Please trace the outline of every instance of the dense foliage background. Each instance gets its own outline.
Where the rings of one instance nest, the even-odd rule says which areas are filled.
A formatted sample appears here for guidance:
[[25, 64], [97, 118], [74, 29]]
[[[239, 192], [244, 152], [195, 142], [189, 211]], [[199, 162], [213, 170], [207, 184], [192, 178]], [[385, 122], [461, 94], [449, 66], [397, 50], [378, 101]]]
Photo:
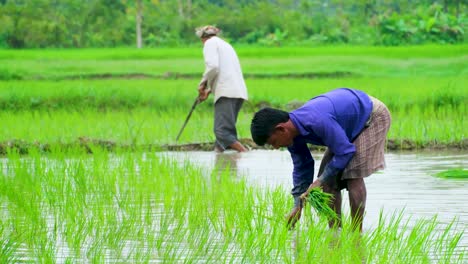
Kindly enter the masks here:
[[467, 26], [466, 1], [461, 0], [324, 0], [77, 0], [0, 0], [0, 48], [38, 48], [139, 46], [137, 47], [185, 46], [198, 43], [194, 33], [194, 27], [207, 24], [215, 24], [223, 30], [223, 36], [234, 43], [268, 46], [336, 44], [341, 43], [364, 45], [401, 45], [431, 43], [466, 43], [464, 35]]

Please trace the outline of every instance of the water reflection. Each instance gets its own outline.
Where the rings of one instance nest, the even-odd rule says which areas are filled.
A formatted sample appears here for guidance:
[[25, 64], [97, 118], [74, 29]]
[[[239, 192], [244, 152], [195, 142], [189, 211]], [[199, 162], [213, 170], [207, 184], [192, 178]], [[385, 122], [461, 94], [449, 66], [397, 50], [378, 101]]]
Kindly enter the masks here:
[[234, 175], [237, 175], [238, 168], [237, 164], [241, 157], [241, 153], [237, 152], [226, 152], [222, 153], [215, 153], [215, 157], [214, 168], [219, 171], [223, 171], [228, 170]]

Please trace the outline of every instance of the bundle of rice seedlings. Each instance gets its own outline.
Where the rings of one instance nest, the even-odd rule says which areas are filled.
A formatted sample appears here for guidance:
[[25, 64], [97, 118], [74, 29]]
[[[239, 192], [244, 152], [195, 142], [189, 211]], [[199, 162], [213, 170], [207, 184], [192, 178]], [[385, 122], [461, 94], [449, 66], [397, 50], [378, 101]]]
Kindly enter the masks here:
[[332, 199], [334, 199], [332, 194], [326, 193], [322, 191], [320, 187], [316, 187], [311, 190], [309, 194], [306, 198], [306, 200], [316, 211], [320, 218], [321, 217], [325, 217], [328, 219], [337, 219], [337, 216], [335, 212], [329, 205], [331, 203]]
[[461, 168], [457, 169], [452, 169], [440, 172], [436, 174], [439, 177], [443, 178], [460, 179], [468, 179], [468, 170]]

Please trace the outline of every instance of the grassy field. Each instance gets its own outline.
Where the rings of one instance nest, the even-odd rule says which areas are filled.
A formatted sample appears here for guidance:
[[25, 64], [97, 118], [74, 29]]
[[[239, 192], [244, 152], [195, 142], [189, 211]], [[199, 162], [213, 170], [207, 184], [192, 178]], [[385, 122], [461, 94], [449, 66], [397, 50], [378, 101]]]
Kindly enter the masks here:
[[[184, 80], [117, 80], [80, 80], [42, 81], [22, 80], [0, 81], [0, 113], [3, 129], [0, 133], [2, 141], [17, 139], [29, 142], [54, 143], [73, 143], [80, 137], [86, 137], [113, 141], [119, 144], [174, 144], [176, 136], [194, 100], [197, 80], [190, 79]], [[389, 135], [389, 139], [399, 142], [406, 140], [413, 142], [411, 146], [419, 148], [435, 144], [464, 146], [468, 96], [465, 90], [465, 84], [468, 78], [460, 75], [460, 77], [420, 77], [408, 78], [388, 77], [384, 78], [366, 77], [352, 77], [337, 79], [248, 79], [249, 99], [245, 104], [238, 121], [239, 137], [250, 138], [249, 126], [254, 111], [265, 105], [269, 105], [290, 111], [312, 97], [338, 87], [351, 87], [363, 90], [385, 102], [392, 113], [393, 121]], [[213, 117], [212, 110], [213, 101], [209, 100], [197, 108], [181, 138], [181, 143], [202, 142], [214, 141], [212, 130]]]
[[[4, 110], [71, 109], [104, 109], [116, 110], [120, 109], [149, 108], [162, 110], [182, 106], [190, 106], [196, 95], [198, 79], [169, 80], [153, 79], [140, 79], [132, 80], [124, 79], [88, 80], [39, 81], [35, 80], [20, 81], [16, 80], [0, 81], [0, 109]], [[423, 77], [417, 76], [409, 78], [393, 77], [349, 77], [336, 79], [324, 78], [309, 79], [305, 78], [273, 78], [259, 79], [251, 78], [246, 80], [249, 92], [249, 100], [248, 105], [256, 105], [262, 102], [267, 102], [277, 107], [285, 107], [289, 103], [295, 101], [304, 102], [317, 95], [339, 87], [351, 87], [365, 91], [374, 96], [382, 99], [393, 112], [417, 106], [421, 108], [442, 107], [464, 107], [468, 100], [465, 84], [468, 80], [468, 74], [455, 77]]]
[[[468, 55], [468, 44], [457, 46], [426, 46], [404, 47], [327, 47], [307, 48], [301, 47], [287, 48], [261, 48], [241, 47], [237, 49], [245, 75], [268, 75], [289, 74], [294, 75], [306, 73], [349, 73], [360, 76], [373, 76], [377, 77], [392, 76], [400, 77], [429, 76], [453, 76], [466, 75], [468, 71], [466, 63]], [[170, 49], [147, 49], [143, 50], [127, 49], [69, 50], [0, 50], [0, 79], [45, 79], [86, 78], [96, 76], [115, 76], [144, 75], [150, 77], [157, 77], [172, 76], [167, 73], [180, 73], [198, 77], [203, 70], [202, 47], [198, 48]]]
[[[141, 50], [119, 49], [87, 50], [0, 50], [0, 106], [3, 129], [0, 133], [0, 143], [15, 140], [44, 144], [73, 144], [79, 137], [113, 141], [117, 144], [172, 144], [196, 95], [196, 89], [203, 67], [201, 48], [181, 49], [151, 49]], [[340, 87], [350, 87], [365, 91], [386, 103], [392, 113], [393, 121], [389, 135], [390, 141], [399, 142], [394, 148], [417, 148], [439, 145], [467, 148], [465, 133], [468, 97], [466, 86], [468, 78], [468, 45], [454, 46], [380, 47], [263, 48], [239, 47], [238, 51], [246, 78], [249, 92], [249, 101], [245, 103], [238, 122], [239, 135], [243, 138], [250, 138], [249, 127], [252, 114], [261, 107], [267, 105], [290, 111], [318, 94]], [[181, 143], [212, 142], [213, 102], [209, 100], [198, 107], [181, 139]]]
[[[285, 225], [284, 214], [289, 211], [290, 198], [286, 190], [257, 188], [223, 170], [204, 171], [187, 162], [183, 167], [153, 151], [141, 152], [139, 146], [153, 145], [157, 149], [173, 143], [196, 95], [196, 87], [203, 69], [201, 48], [141, 50], [120, 49], [98, 50], [0, 50], [0, 152], [6, 158], [0, 159], [0, 263], [30, 262], [50, 263], [59, 262], [173, 262], [321, 263], [466, 263], [466, 252], [456, 252], [462, 233], [453, 231], [451, 224], [441, 226], [436, 218], [423, 220], [410, 228], [402, 222], [402, 214], [384, 215], [376, 228], [360, 236], [350, 230], [347, 219], [341, 233], [329, 232], [324, 221], [307, 209], [299, 226], [292, 233]], [[311, 97], [338, 87], [351, 87], [363, 90], [385, 102], [391, 110], [393, 121], [388, 138], [402, 148], [408, 144], [419, 148], [436, 145], [466, 149], [467, 81], [468, 77], [467, 46], [423, 46], [419, 47], [342, 47], [265, 49], [242, 47], [238, 48], [249, 91], [249, 99], [239, 116], [238, 127], [240, 138], [250, 138], [249, 125], [254, 112], [266, 104], [290, 111]], [[213, 142], [213, 102], [209, 100], [197, 108], [178, 143]], [[113, 146], [111, 153], [98, 146]]]
[[156, 261], [167, 263], [185, 262], [302, 263], [313, 261], [319, 263], [418, 263], [463, 263], [466, 259], [465, 253], [456, 250], [463, 232], [453, 232], [451, 224], [443, 226], [439, 224], [436, 218], [418, 221], [411, 229], [401, 221], [402, 214], [382, 215], [377, 227], [361, 235], [351, 231], [349, 220], [345, 220], [342, 231], [338, 233], [329, 232], [325, 219], [320, 219], [307, 206], [300, 223], [294, 231], [289, 231], [284, 222], [284, 215], [289, 209], [289, 196], [285, 190], [278, 188], [273, 190], [261, 189], [249, 185], [242, 179], [229, 174], [229, 170], [215, 170], [208, 174], [188, 163], [181, 167], [156, 153], [109, 153], [96, 148], [93, 157], [77, 150], [72, 155], [57, 151], [46, 155], [34, 151], [26, 159], [12, 153], [0, 163], [0, 216], [0, 262], [5, 263], [30, 262], [52, 263], [59, 262], [113, 262], [144, 263]]

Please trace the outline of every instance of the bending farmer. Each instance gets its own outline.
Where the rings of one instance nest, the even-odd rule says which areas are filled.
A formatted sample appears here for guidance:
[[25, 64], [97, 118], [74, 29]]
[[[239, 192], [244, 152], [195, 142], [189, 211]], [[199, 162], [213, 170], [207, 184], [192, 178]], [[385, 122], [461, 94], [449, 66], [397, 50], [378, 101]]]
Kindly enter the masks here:
[[[363, 179], [376, 171], [385, 168], [384, 152], [386, 137], [391, 121], [391, 117], [387, 108], [383, 103], [359, 90], [340, 88], [313, 98], [301, 107], [289, 113], [278, 109], [265, 108], [255, 113], [251, 126], [252, 139], [259, 145], [269, 144], [275, 148], [288, 147], [294, 165], [292, 194], [294, 198], [294, 207], [288, 216], [288, 223], [293, 227], [301, 215], [304, 200], [312, 188], [321, 186], [325, 192], [333, 194], [334, 198], [331, 206], [340, 218], [341, 214], [341, 189], [348, 189], [353, 224], [361, 231], [366, 202], [366, 187]], [[306, 143], [328, 147], [321, 162], [317, 180], [313, 182], [314, 168], [314, 160]], [[333, 227], [342, 225], [332, 220], [329, 224]]]
[[205, 64], [205, 70], [201, 81], [198, 88], [200, 102], [206, 100], [211, 92], [214, 94], [215, 109], [214, 118], [214, 131], [216, 138], [215, 147], [215, 151], [222, 152], [228, 147], [241, 152], [248, 151], [238, 140], [236, 125], [238, 114], [242, 106], [244, 100], [248, 100], [247, 91], [237, 54], [231, 45], [222, 39], [218, 37], [220, 30], [212, 26], [206, 26], [197, 29], [196, 34], [204, 44], [203, 52]]

